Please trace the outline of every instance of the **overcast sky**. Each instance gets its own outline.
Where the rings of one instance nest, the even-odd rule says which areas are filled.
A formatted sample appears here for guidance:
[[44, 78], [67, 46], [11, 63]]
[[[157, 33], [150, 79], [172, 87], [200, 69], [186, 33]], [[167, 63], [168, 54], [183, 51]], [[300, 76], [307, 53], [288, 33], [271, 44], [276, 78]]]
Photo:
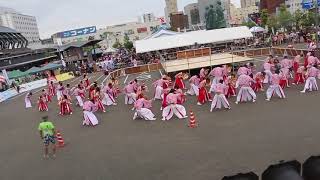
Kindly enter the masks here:
[[[36, 16], [41, 37], [49, 37], [54, 33], [66, 30], [95, 25], [99, 28], [106, 26], [111, 25], [133, 21], [137, 21], [137, 18], [144, 13], [151, 12], [158, 16], [164, 16], [165, 0], [0, 0], [0, 6], [10, 7], [15, 9], [19, 12], [29, 15]], [[178, 0], [179, 9], [182, 10], [185, 5], [193, 2], [197, 2], [197, 0]], [[230, 0], [238, 4], [240, 0]]]

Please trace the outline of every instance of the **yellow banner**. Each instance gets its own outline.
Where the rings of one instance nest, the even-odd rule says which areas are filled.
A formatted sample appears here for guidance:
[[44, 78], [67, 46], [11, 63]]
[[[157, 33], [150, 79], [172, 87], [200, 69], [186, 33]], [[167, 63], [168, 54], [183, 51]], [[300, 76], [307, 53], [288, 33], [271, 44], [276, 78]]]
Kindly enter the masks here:
[[57, 75], [56, 76], [57, 81], [64, 81], [74, 78], [74, 74], [71, 72], [67, 72], [69, 73], [65, 73]]

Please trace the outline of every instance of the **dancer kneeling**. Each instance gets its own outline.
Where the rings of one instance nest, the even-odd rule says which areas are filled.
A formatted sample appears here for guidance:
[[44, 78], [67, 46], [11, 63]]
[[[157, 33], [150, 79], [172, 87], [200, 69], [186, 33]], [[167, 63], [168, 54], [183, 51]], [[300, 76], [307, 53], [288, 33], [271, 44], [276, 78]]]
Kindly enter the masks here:
[[281, 99], [285, 98], [285, 95], [281, 86], [280, 85], [280, 81], [281, 77], [277, 74], [273, 74], [271, 80], [271, 84], [267, 90], [266, 94], [267, 98], [266, 100], [269, 101], [270, 101], [270, 100], [273, 95], [273, 94], [277, 94]]
[[147, 108], [151, 107], [151, 102], [150, 100], [146, 100], [142, 93], [141, 95], [140, 93], [139, 99], [134, 103], [134, 106], [136, 111], [134, 115], [133, 120], [135, 120], [139, 117], [146, 120], [156, 120], [155, 116], [150, 109]]
[[186, 113], [185, 107], [181, 105], [177, 104], [179, 94], [174, 94], [175, 90], [173, 88], [169, 93], [166, 98], [166, 102], [169, 104], [163, 109], [162, 117], [163, 115], [163, 121], [168, 120], [170, 120], [173, 116], [174, 113], [179, 119], [182, 119], [187, 118]]
[[98, 120], [96, 116], [95, 116], [93, 112], [95, 112], [97, 110], [97, 106], [95, 104], [93, 99], [89, 100], [91, 101], [86, 101], [83, 105], [83, 115], [84, 119], [83, 121], [83, 125], [90, 126], [94, 126], [98, 125]]
[[226, 98], [224, 93], [227, 88], [227, 86], [223, 84], [223, 80], [220, 80], [218, 84], [215, 84], [211, 90], [213, 91], [211, 92], [215, 92], [215, 95], [212, 102], [210, 112], [214, 111], [212, 110], [215, 109], [221, 109], [222, 105], [227, 109], [231, 109], [231, 108], [227, 99]]

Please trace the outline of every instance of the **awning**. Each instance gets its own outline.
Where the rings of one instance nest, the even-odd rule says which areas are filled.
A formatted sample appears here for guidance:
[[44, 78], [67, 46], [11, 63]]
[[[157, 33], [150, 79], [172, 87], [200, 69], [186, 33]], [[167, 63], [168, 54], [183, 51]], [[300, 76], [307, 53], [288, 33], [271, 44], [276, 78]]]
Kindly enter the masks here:
[[34, 74], [42, 71], [41, 68], [37, 67], [33, 67], [31, 68], [26, 71], [25, 72], [25, 73], [30, 74]]
[[255, 27], [250, 28], [250, 32], [254, 33], [265, 32], [267, 31], [263, 28], [258, 26], [253, 26]]
[[177, 32], [164, 29], [160, 29], [160, 30], [145, 38], [143, 39], [149, 39], [162, 37], [175, 35], [180, 34], [182, 33], [178, 32]]
[[15, 70], [13, 71], [9, 71], [8, 74], [9, 79], [13, 79], [22, 77], [27, 75], [28, 74], [19, 70]]
[[41, 66], [41, 71], [50, 70], [58, 69], [58, 68], [62, 67], [62, 64], [60, 64], [50, 63], [46, 65], [42, 67]]
[[98, 43], [102, 41], [103, 40], [93, 40], [89, 41], [80, 41], [72, 42], [63, 46], [60, 47], [60, 51], [65, 51], [71, 48], [80, 48], [90, 46], [96, 45]]
[[168, 36], [143, 40], [139, 40], [135, 42], [136, 52], [139, 53], [143, 53], [153, 51], [168, 49], [181, 47], [190, 46], [195, 44], [199, 44], [220, 43], [231, 42], [237, 39], [248, 38], [254, 37], [253, 36], [248, 27], [244, 26], [239, 27], [225, 28], [213, 30], [205, 30], [195, 31]]

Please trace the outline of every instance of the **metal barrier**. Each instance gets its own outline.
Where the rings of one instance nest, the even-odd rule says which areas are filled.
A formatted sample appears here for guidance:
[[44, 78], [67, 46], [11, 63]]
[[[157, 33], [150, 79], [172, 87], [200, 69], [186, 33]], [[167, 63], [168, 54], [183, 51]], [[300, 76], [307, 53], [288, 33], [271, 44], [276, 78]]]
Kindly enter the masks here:
[[155, 64], [148, 64], [142, 65], [135, 67], [131, 67], [119, 69], [117, 69], [109, 73], [108, 77], [106, 79], [107, 81], [111, 79], [109, 78], [117, 78], [123, 76], [125, 76], [127, 74], [134, 74], [146, 72], [151, 72], [156, 71], [163, 68], [160, 62]]
[[287, 55], [292, 57], [302, 54], [306, 55], [308, 52], [308, 50], [306, 49], [301, 49], [289, 48], [285, 48], [273, 47], [272, 50], [274, 55], [283, 56], [284, 54], [288, 54]]

